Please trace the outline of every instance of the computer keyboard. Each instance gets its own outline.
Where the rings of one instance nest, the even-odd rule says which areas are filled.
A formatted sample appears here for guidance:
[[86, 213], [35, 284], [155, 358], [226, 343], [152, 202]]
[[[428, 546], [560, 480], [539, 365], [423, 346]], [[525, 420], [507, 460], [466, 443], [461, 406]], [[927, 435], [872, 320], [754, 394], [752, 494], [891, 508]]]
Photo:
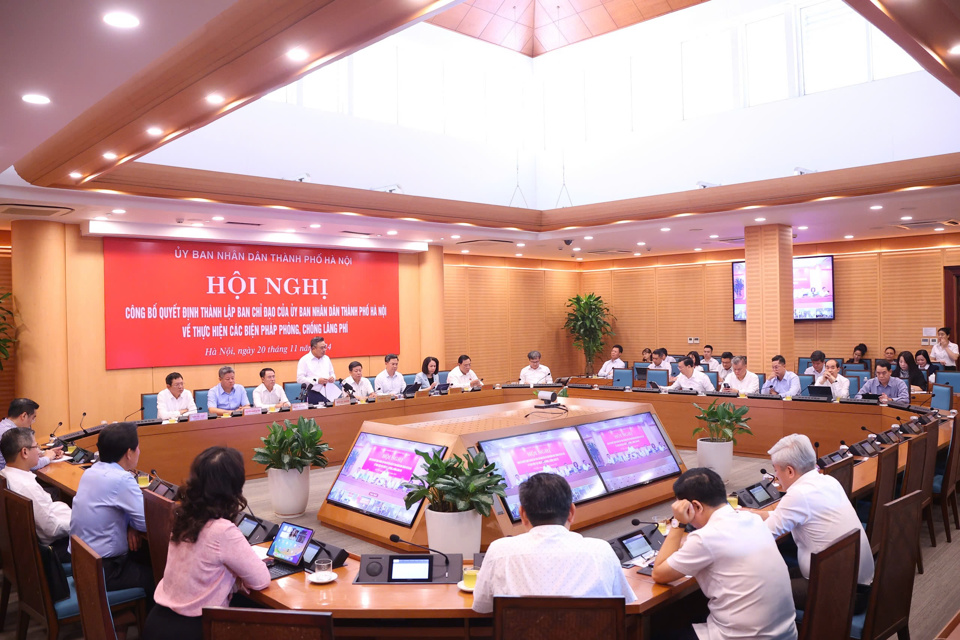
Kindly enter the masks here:
[[853, 398], [844, 398], [839, 400], [840, 403], [849, 404], [856, 404], [875, 405], [879, 405], [879, 400], [875, 399]]
[[832, 400], [824, 396], [796, 396], [792, 397], [792, 401], [815, 402], [829, 402]]
[[303, 571], [302, 567], [276, 562], [269, 567], [269, 571], [271, 580], [277, 579]]

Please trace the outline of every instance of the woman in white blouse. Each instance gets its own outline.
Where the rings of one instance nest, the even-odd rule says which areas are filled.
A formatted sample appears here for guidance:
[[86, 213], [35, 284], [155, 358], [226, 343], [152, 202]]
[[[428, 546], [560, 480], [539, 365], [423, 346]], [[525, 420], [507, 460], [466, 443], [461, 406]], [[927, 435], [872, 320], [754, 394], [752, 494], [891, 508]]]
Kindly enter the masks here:
[[947, 327], [941, 327], [938, 332], [938, 342], [931, 348], [931, 357], [934, 362], [938, 362], [947, 370], [956, 370], [957, 361], [960, 356], [960, 351], [957, 344], [950, 341], [951, 328]]

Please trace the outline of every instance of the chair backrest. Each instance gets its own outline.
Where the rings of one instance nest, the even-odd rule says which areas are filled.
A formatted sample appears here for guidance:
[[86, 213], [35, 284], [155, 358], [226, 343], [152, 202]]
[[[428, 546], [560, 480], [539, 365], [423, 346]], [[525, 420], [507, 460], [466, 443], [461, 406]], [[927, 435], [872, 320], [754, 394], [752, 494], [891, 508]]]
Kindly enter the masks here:
[[674, 377], [679, 376], [680, 372], [679, 367], [679, 360], [672, 363], [670, 363], [671, 370], [670, 374]]
[[141, 419], [148, 420], [152, 420], [158, 418], [158, 412], [157, 393], [148, 393], [146, 394], [141, 394], [141, 405], [143, 408], [141, 412]]
[[715, 389], [719, 389], [719, 373], [716, 371], [707, 371], [706, 374], [712, 383]]
[[319, 612], [289, 611], [218, 607], [203, 608], [202, 619], [205, 640], [261, 640], [272, 637], [292, 638], [298, 640], [332, 640], [334, 636], [332, 614]]
[[[955, 488], [957, 482], [960, 477], [960, 442], [958, 442], [958, 433], [957, 420], [954, 419], [947, 460], [941, 483], [941, 495], [946, 495], [952, 492], [949, 490]], [[2, 532], [0, 532], [0, 541], [2, 541]], [[6, 566], [6, 558], [4, 558], [4, 566]]]
[[666, 370], [656, 369], [647, 369], [647, 381], [648, 385], [652, 382], [662, 387], [668, 386], [668, 373]]
[[801, 375], [807, 368], [811, 366], [812, 361], [810, 357], [798, 357], [798, 363], [796, 372]]
[[102, 558], [77, 536], [71, 536], [71, 554], [73, 574], [76, 587], [80, 616], [85, 640], [116, 640], [116, 633], [110, 608], [107, 598]]
[[877, 457], [877, 474], [872, 496], [866, 532], [871, 543], [871, 549], [874, 554], [878, 550], [882, 536], [882, 522], [878, 521], [879, 514], [883, 505], [893, 500], [895, 496], [899, 454], [899, 447], [887, 447]]
[[931, 384], [931, 392], [932, 394], [930, 404], [931, 408], [938, 409], [941, 411], [948, 411], [952, 410], [953, 404], [953, 387], [946, 384], [940, 384], [940, 379], [943, 374], [937, 374], [937, 383]]
[[209, 389], [197, 389], [193, 394], [196, 406], [199, 413], [204, 413], [208, 412], [208, 397]]
[[43, 569], [33, 512], [32, 501], [5, 488], [1, 493], [5, 511], [14, 563], [17, 589], [20, 609], [39, 619], [52, 620], [56, 619], [47, 579]]
[[924, 507], [928, 504], [932, 497], [937, 455], [938, 454], [939, 434], [939, 422], [935, 422], [931, 425], [927, 425], [926, 430], [926, 437], [927, 435], [925, 458], [920, 488]]
[[942, 385], [949, 385], [955, 390], [960, 390], [960, 371], [938, 371], [936, 374], [936, 383]]
[[301, 391], [301, 385], [295, 382], [283, 382], [283, 388], [284, 392], [288, 400], [292, 403], [297, 402], [297, 398], [298, 398]]
[[863, 378], [856, 376], [844, 376], [848, 378], [849, 384], [849, 388], [848, 393], [851, 398], [856, 396], [860, 389]]
[[152, 569], [156, 585], [162, 579], [166, 563], [173, 522], [175, 503], [169, 499], [161, 496], [151, 491], [143, 491], [144, 499], [144, 509], [146, 525], [146, 531]]
[[823, 468], [823, 473], [836, 479], [842, 486], [848, 498], [852, 496], [854, 468], [856, 460], [854, 457], [846, 457], [840, 461], [829, 465]]
[[908, 442], [907, 458], [902, 487], [901, 495], [906, 495], [914, 491], [921, 490], [923, 481], [925, 463], [927, 452], [927, 443], [931, 437], [930, 433], [926, 432], [914, 437]]
[[254, 385], [252, 386], [244, 386], [244, 390], [246, 394], [250, 406], [253, 406], [254, 401], [253, 398], [253, 393], [255, 389], [258, 385]]
[[633, 368], [618, 368], [613, 370], [612, 386], [624, 388], [633, 386]]
[[810, 558], [809, 583], [806, 605], [798, 640], [819, 640], [827, 638], [846, 638], [850, 629], [854, 606], [859, 567], [860, 541], [861, 531], [856, 529], [849, 532], [818, 553], [812, 554]]
[[862, 386], [864, 382], [872, 377], [869, 371], [851, 371], [844, 376], [849, 378], [853, 378], [855, 377], [859, 379], [859, 386]]
[[445, 384], [447, 379], [448, 373], [447, 371], [441, 371], [439, 374], [439, 384]]
[[[7, 525], [6, 514], [2, 497], [3, 492], [7, 490], [7, 485], [4, 477], [0, 474], [0, 566], [3, 570], [5, 579], [11, 583], [15, 583], [15, 567], [9, 532]], [[0, 620], [0, 626], [4, 623]]]
[[403, 374], [404, 381], [405, 385], [413, 384], [416, 380], [416, 373], [410, 373], [408, 374]]
[[851, 363], [842, 365], [842, 369], [845, 375], [847, 371], [867, 371], [867, 365], [863, 362], [858, 363]]
[[568, 597], [494, 597], [494, 640], [528, 640], [546, 638], [553, 640], [578, 640], [584, 638], [602, 638], [606, 640], [623, 640], [625, 636], [625, 607], [623, 597], [580, 598]]
[[876, 564], [873, 586], [861, 636], [863, 640], [877, 640], [890, 637], [899, 629], [907, 629], [913, 592], [919, 548], [919, 534], [921, 522], [921, 492], [914, 492], [883, 505], [882, 512], [884, 535], [882, 539]]
[[806, 395], [807, 389], [814, 381], [814, 376], [807, 374], [800, 374], [798, 376], [800, 384], [800, 395]]

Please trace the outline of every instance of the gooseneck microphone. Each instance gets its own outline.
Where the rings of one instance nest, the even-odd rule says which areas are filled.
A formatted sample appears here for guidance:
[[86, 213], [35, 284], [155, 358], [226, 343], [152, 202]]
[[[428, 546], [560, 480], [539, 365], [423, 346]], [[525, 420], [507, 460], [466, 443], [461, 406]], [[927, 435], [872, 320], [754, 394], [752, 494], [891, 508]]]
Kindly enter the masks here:
[[[265, 532], [267, 531], [265, 527], [257, 516], [253, 512], [251, 507], [247, 503], [246, 509], [250, 514], [253, 518], [256, 524], [250, 534], [251, 538], [258, 528], [264, 528]], [[150, 472], [155, 474], [155, 469]]]
[[631, 521], [632, 526], [647, 525], [656, 525], [660, 526], [658, 522], [650, 521], [642, 521], [636, 518]]
[[815, 449], [815, 455], [818, 460], [819, 458], [819, 441], [814, 441], [813, 445]]
[[81, 420], [79, 424], [79, 428], [83, 433], [85, 436], [89, 435], [87, 431], [83, 428], [83, 422], [87, 414], [86, 412], [82, 412]]
[[135, 410], [123, 418], [122, 422], [126, 422], [128, 418], [135, 414], [135, 413], [143, 411], [145, 407], [141, 405], [141, 407]]
[[861, 430], [869, 433], [878, 436], [879, 434], [871, 430], [865, 426], [861, 426]]
[[[402, 542], [402, 543], [422, 549], [442, 556], [445, 560], [445, 565], [448, 567], [450, 563], [449, 558], [446, 554], [440, 551], [402, 539], [396, 534], [391, 534], [389, 540], [394, 543]], [[445, 569], [445, 577], [448, 577], [448, 570]]]
[[51, 442], [54, 443], [56, 442], [56, 437], [55, 435], [59, 428], [60, 428], [64, 422], [60, 421], [54, 431], [50, 435]]

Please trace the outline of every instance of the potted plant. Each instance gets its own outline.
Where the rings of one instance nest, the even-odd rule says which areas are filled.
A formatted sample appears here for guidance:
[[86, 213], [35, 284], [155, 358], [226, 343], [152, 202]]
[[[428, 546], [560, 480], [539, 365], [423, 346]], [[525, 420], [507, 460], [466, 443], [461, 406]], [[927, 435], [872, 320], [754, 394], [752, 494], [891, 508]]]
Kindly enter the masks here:
[[703, 432], [708, 436], [697, 439], [697, 458], [699, 467], [708, 467], [717, 472], [725, 482], [732, 466], [733, 446], [736, 442], [736, 436], [742, 434], [754, 435], [746, 423], [752, 418], [743, 418], [749, 410], [748, 406], [737, 407], [731, 402], [718, 403], [716, 399], [705, 409], [694, 403], [694, 405], [701, 413], [696, 418], [706, 423], [693, 429], [693, 436]]
[[585, 373], [588, 377], [593, 374], [593, 361], [595, 357], [603, 348], [604, 336], [615, 335], [612, 330], [610, 320], [616, 320], [600, 296], [593, 293], [584, 296], [576, 295], [568, 300], [567, 308], [572, 309], [568, 313], [564, 326], [574, 338], [574, 346], [583, 352], [585, 357]]
[[276, 514], [283, 517], [301, 515], [305, 512], [309, 496], [309, 471], [312, 466], [323, 468], [329, 464], [324, 452], [330, 450], [329, 445], [321, 441], [323, 433], [314, 419], [301, 416], [295, 423], [285, 419], [282, 424], [275, 422], [270, 426], [268, 435], [260, 438], [264, 447], [255, 448], [253, 461], [266, 466], [272, 503]]
[[459, 553], [469, 557], [480, 551], [482, 518], [490, 515], [494, 496], [504, 496], [506, 487], [503, 477], [496, 472], [496, 465], [489, 463], [482, 452], [474, 456], [468, 453], [463, 457], [456, 455], [444, 460], [438, 451], [431, 453], [416, 451], [426, 461], [425, 472], [421, 475], [413, 475], [410, 481], [402, 485], [407, 491], [405, 503], [407, 510], [426, 498], [427, 508], [425, 515], [429, 546], [445, 553]]
[[3, 371], [3, 360], [9, 359], [11, 354], [11, 350], [16, 339], [11, 334], [15, 332], [15, 328], [13, 324], [14, 315], [7, 305], [11, 300], [12, 293], [8, 292], [0, 295], [0, 371]]

